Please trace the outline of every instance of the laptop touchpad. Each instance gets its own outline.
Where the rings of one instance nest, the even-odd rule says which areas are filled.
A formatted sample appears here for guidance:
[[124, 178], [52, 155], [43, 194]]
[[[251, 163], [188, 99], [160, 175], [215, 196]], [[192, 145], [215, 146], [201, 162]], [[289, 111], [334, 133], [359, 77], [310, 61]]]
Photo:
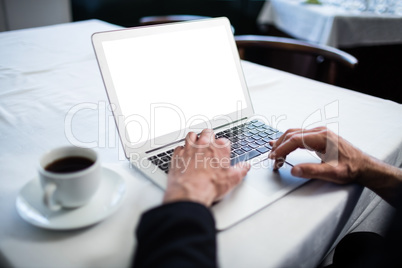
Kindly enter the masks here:
[[274, 199], [279, 198], [307, 181], [306, 179], [298, 178], [291, 175], [291, 168], [293, 167], [286, 163], [277, 171], [273, 171], [274, 160], [269, 159], [265, 160], [253, 165], [244, 180], [244, 183], [254, 188], [260, 192]]

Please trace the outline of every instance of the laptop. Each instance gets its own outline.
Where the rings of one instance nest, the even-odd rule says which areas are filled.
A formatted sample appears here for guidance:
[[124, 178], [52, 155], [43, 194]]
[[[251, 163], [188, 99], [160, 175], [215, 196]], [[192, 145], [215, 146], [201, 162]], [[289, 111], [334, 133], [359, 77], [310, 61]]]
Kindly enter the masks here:
[[303, 184], [308, 180], [293, 177], [290, 173], [291, 163], [287, 163], [277, 172], [273, 172], [273, 161], [266, 158], [270, 150], [269, 141], [283, 134], [268, 124], [263, 117], [255, 115], [246, 83], [243, 75], [242, 68], [229, 20], [225, 18], [209, 19], [131, 28], [92, 34], [92, 41], [96, 56], [125, 154], [131, 164], [162, 189], [166, 188], [169, 163], [174, 148], [184, 143], [184, 138], [189, 131], [199, 133], [205, 128], [213, 128], [217, 138], [224, 137], [230, 139], [232, 143], [231, 164], [248, 160], [252, 167], [242, 183], [232, 192], [211, 208], [218, 230], [224, 230], [244, 220]]

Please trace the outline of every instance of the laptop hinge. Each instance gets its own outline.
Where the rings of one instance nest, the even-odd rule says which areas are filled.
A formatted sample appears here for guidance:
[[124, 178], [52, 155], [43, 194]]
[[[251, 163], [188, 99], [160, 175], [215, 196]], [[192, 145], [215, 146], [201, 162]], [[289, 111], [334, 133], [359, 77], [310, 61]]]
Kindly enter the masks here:
[[[147, 154], [152, 153], [156, 151], [158, 151], [164, 148], [169, 147], [172, 145], [183, 142], [186, 139], [184, 138], [179, 140], [178, 140], [165, 145], [159, 147], [154, 149], [149, 150], [145, 152]], [[223, 128], [232, 124], [235, 124], [241, 121], [243, 121], [247, 119], [249, 117], [245, 117], [240, 119], [239, 119], [227, 124], [219, 126], [220, 127], [213, 128], [213, 130], [215, 130]], [[198, 136], [201, 133], [197, 133]]]

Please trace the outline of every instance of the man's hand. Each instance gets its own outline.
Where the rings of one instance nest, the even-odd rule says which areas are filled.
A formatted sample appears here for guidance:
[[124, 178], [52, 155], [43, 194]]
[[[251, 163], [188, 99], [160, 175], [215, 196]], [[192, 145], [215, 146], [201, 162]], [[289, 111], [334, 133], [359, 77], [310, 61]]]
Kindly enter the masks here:
[[174, 152], [168, 176], [168, 184], [164, 198], [164, 203], [182, 200], [198, 202], [203, 204], [208, 207], [215, 201], [222, 199], [231, 190], [240, 183], [250, 168], [249, 164], [243, 162], [239, 163], [235, 166], [230, 166], [230, 142], [225, 139], [216, 139], [212, 130], [207, 129], [202, 131], [198, 138], [195, 133], [191, 132], [187, 135], [184, 147], [177, 147]]
[[366, 164], [369, 157], [348, 142], [323, 126], [309, 130], [297, 129], [289, 129], [276, 141], [270, 143], [273, 147], [269, 157], [276, 160], [275, 167], [280, 167], [280, 161], [285, 159], [287, 155], [298, 148], [303, 148], [315, 151], [322, 161], [321, 164], [317, 164], [307, 163], [294, 166], [291, 171], [294, 176], [306, 178], [315, 178], [342, 184], [355, 181], [361, 174]]
[[287, 131], [276, 141], [270, 142], [273, 147], [269, 157], [276, 160], [275, 167], [280, 167], [280, 162], [283, 162], [288, 154], [298, 148], [303, 148], [315, 151], [322, 161], [322, 164], [313, 164], [309, 163], [297, 165], [292, 168], [292, 174], [299, 177], [320, 179], [341, 184], [355, 182], [369, 188], [375, 192], [389, 203], [394, 206], [398, 204], [399, 194], [402, 189], [402, 170], [378, 160], [364, 153], [336, 134], [324, 127], [320, 127], [309, 130], [293, 129]]

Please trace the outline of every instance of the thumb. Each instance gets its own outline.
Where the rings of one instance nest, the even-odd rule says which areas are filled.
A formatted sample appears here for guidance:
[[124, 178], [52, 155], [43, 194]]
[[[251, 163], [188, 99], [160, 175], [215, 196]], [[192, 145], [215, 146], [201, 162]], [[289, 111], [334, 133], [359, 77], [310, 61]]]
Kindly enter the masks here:
[[215, 201], [222, 199], [225, 195], [234, 189], [243, 179], [246, 175], [250, 168], [250, 164], [245, 162], [240, 162], [235, 165], [230, 167], [229, 166], [226, 183], [227, 181], [227, 183], [223, 189], [223, 190], [218, 191]]
[[232, 176], [236, 178], [239, 181], [235, 182], [235, 184], [240, 183], [240, 182], [247, 174], [250, 169], [251, 166], [250, 165], [248, 162], [240, 162], [235, 165], [231, 167], [232, 172], [236, 174], [238, 176]]
[[309, 178], [320, 179], [333, 182], [336, 177], [334, 167], [325, 163], [315, 164], [317, 163], [310, 163], [308, 164], [301, 164], [297, 165], [292, 168], [291, 173], [294, 176], [304, 178]]

